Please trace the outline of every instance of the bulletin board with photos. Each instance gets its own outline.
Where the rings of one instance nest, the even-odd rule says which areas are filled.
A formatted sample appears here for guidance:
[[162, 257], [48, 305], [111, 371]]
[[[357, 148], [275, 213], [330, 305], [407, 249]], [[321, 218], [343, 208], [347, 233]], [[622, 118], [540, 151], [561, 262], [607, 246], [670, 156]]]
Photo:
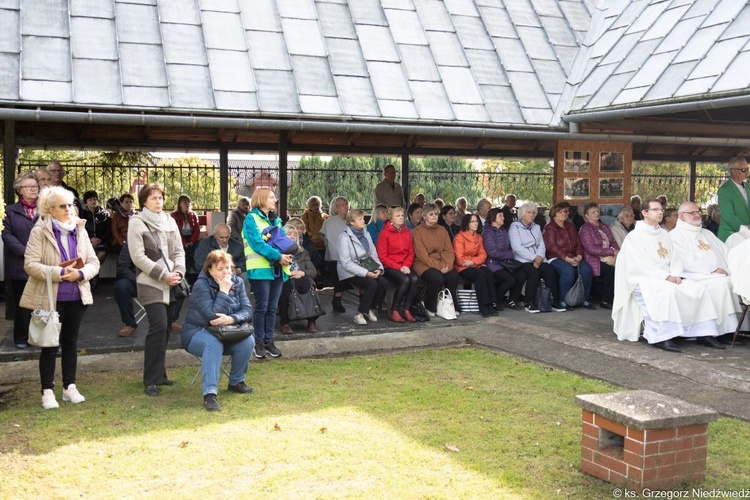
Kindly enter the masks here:
[[632, 143], [581, 141], [558, 141], [555, 152], [554, 187], [553, 193], [554, 203], [565, 200], [574, 205], [594, 201], [614, 212], [630, 201], [630, 182], [632, 159]]

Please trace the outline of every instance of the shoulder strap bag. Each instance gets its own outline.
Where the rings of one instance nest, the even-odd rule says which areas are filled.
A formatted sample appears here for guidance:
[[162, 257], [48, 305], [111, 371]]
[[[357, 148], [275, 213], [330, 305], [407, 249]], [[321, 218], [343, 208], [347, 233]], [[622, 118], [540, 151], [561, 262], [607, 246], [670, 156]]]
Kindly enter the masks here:
[[577, 272], [577, 279], [573, 285], [566, 294], [564, 300], [567, 305], [573, 307], [579, 306], [583, 304], [585, 300], [585, 291], [581, 273], [580, 268], [580, 263], [576, 266]]
[[374, 272], [381, 268], [377, 261], [368, 255], [360, 259], [358, 255], [354, 241], [347, 230], [347, 235], [353, 248], [356, 259], [360, 266], [364, 268], [370, 272]]
[[31, 319], [29, 326], [29, 344], [39, 347], [57, 347], [59, 344], [61, 325], [58, 312], [55, 309], [55, 303], [52, 290], [51, 267], [47, 267], [45, 272], [46, 278], [46, 282], [49, 304], [49, 310], [42, 309], [41, 298], [39, 307], [32, 312]]
[[[181, 280], [177, 286], [172, 287], [174, 294], [176, 300], [182, 300], [190, 296], [190, 287], [186, 280], [185, 276], [183, 275]], [[153, 238], [161, 255], [167, 269], [171, 274], [172, 270], [170, 268], [165, 256], [162, 250], [162, 247], [159, 240], [156, 236], [151, 229], [148, 224], [145, 224], [149, 232]]]

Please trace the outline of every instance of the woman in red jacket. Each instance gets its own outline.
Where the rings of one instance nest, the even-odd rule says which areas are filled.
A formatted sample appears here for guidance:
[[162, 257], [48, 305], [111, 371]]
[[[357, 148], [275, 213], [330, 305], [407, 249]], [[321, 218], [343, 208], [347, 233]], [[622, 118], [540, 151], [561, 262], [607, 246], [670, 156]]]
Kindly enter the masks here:
[[[198, 272], [195, 268], [194, 260], [194, 256], [198, 241], [200, 237], [200, 226], [198, 216], [191, 208], [191, 198], [187, 195], [183, 194], [178, 197], [177, 209], [171, 215], [176, 222], [180, 233], [185, 255], [186, 277], [189, 283], [193, 283], [197, 277]], [[181, 326], [178, 321], [183, 303], [183, 298], [176, 301], [173, 311], [171, 330], [175, 332], [181, 331]]]
[[461, 231], [455, 236], [453, 243], [455, 258], [454, 267], [461, 277], [474, 283], [480, 314], [484, 317], [494, 316], [499, 314], [492, 304], [496, 302], [494, 286], [494, 274], [485, 264], [488, 255], [484, 249], [482, 236], [477, 232], [479, 221], [477, 214], [468, 214], [463, 217], [461, 224]]
[[414, 251], [411, 232], [404, 225], [404, 209], [400, 207], [393, 207], [388, 210], [388, 219], [378, 237], [376, 246], [379, 257], [385, 269], [384, 277], [397, 286], [389, 310], [389, 317], [393, 322], [416, 321], [410, 311], [410, 308], [416, 296], [418, 277], [411, 269], [414, 258]]

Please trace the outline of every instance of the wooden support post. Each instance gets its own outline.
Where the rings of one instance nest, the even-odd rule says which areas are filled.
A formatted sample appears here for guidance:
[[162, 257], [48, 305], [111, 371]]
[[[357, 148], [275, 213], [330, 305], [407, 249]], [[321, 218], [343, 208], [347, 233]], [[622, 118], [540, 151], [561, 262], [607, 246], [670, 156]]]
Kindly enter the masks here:
[[229, 180], [228, 167], [228, 148], [221, 148], [219, 152], [220, 180], [220, 211], [227, 214], [229, 210], [229, 188], [228, 184]]
[[288, 206], [288, 131], [282, 129], [279, 133], [279, 187], [279, 213], [282, 217], [286, 221]]

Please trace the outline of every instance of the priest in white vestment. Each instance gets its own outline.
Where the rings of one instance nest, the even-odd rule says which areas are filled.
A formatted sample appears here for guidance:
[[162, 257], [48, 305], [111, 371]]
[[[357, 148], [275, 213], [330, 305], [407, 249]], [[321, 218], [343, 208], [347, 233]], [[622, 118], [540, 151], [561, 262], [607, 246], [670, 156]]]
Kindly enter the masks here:
[[680, 352], [679, 347], [671, 339], [678, 337], [715, 337], [718, 333], [716, 322], [718, 315], [706, 289], [690, 280], [683, 280], [684, 272], [681, 262], [675, 254], [669, 233], [659, 226], [663, 215], [663, 209], [657, 200], [649, 200], [642, 209], [643, 220], [636, 223], [636, 227], [624, 241], [615, 266], [615, 294], [612, 315], [614, 330], [619, 340], [638, 341], [641, 323], [644, 322], [644, 336], [649, 344], [669, 351]]
[[728, 251], [742, 243], [750, 238], [750, 227], [746, 226], [740, 226], [739, 231], [731, 234], [727, 239], [725, 243]]
[[728, 263], [730, 275], [735, 293], [739, 295], [744, 303], [750, 304], [750, 239], [747, 240], [737, 245], [730, 250], [728, 254]]
[[[678, 209], [678, 219], [676, 227], [670, 234], [674, 249], [683, 266], [683, 276], [706, 288], [717, 312], [717, 327], [720, 334], [732, 333], [736, 329], [741, 311], [739, 299], [733, 290], [728, 270], [726, 245], [722, 242], [710, 231], [702, 227], [701, 212], [700, 207], [692, 202], [684, 202]], [[702, 337], [698, 342], [713, 348], [722, 349], [725, 347], [710, 337]]]

